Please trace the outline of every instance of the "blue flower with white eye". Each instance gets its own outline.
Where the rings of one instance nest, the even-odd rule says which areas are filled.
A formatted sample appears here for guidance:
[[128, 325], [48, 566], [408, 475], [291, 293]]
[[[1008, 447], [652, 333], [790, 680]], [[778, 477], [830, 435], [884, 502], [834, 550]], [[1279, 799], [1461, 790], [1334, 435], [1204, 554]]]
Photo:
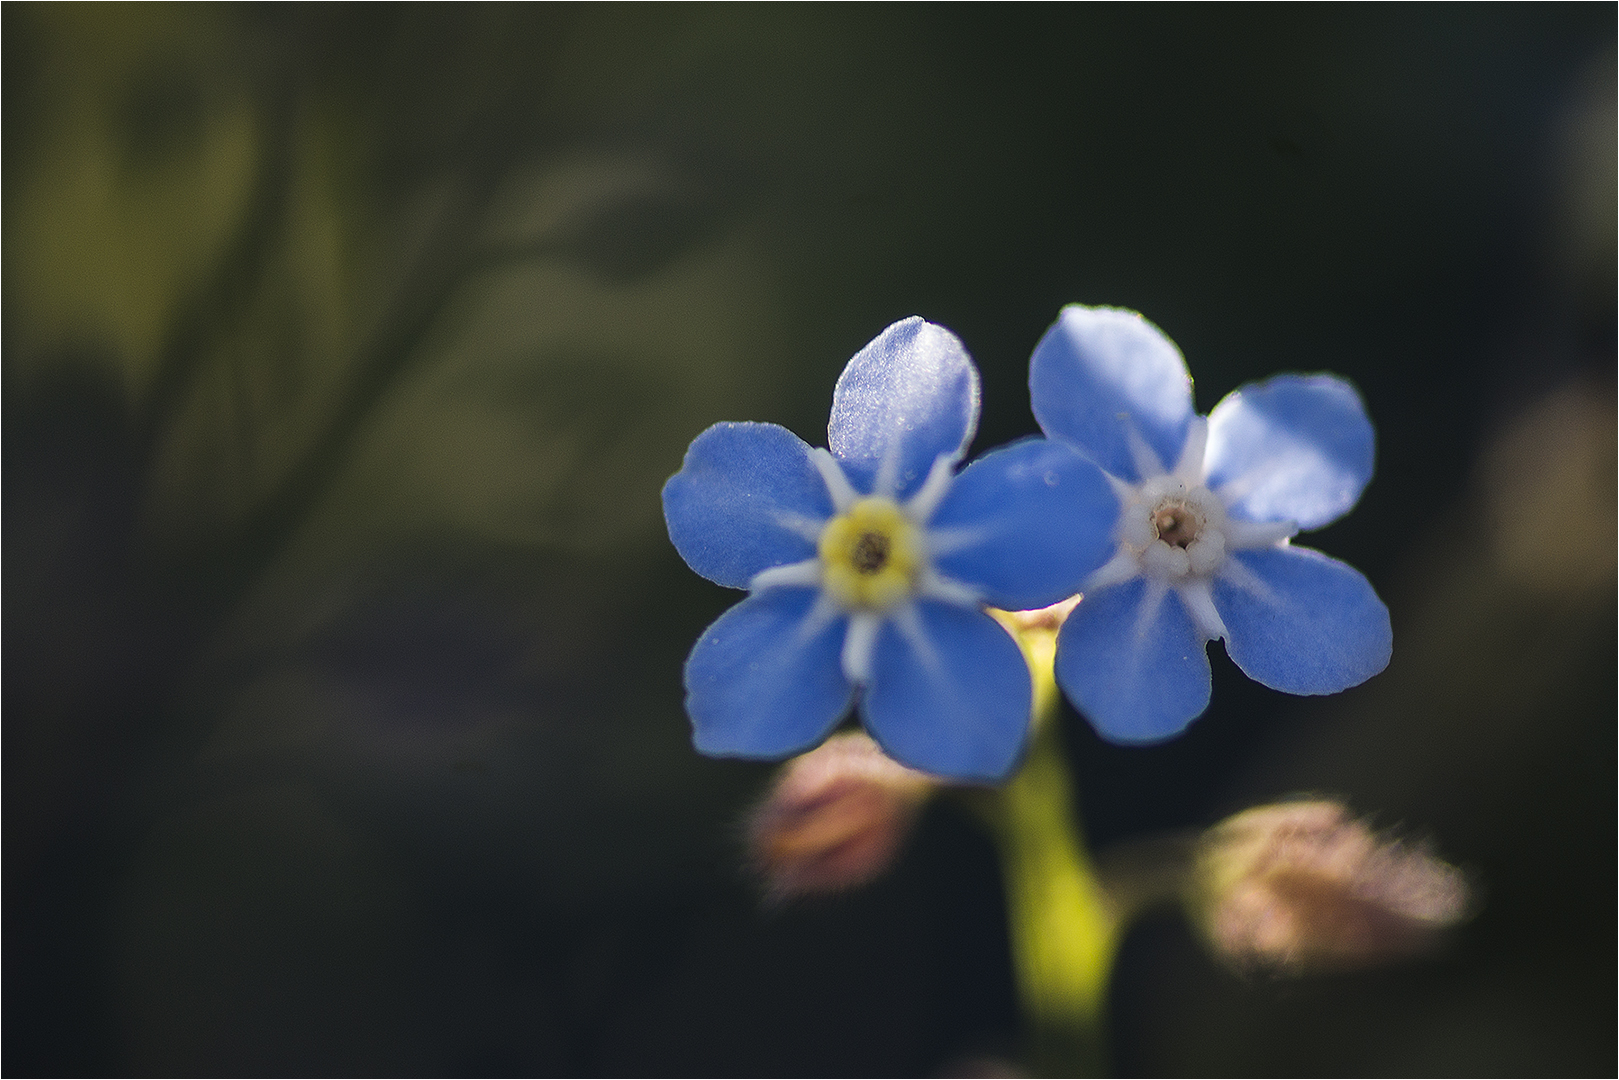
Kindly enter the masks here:
[[827, 737], [856, 699], [867, 730], [892, 758], [923, 771], [960, 780], [997, 782], [1016, 766], [1029, 731], [1030, 676], [1016, 642], [983, 608], [1035, 609], [1064, 599], [1109, 558], [1117, 501], [1101, 470], [1064, 445], [1034, 438], [1001, 448], [955, 471], [978, 423], [979, 374], [961, 342], [947, 330], [914, 316], [890, 326], [849, 361], [834, 390], [828, 449], [813, 449], [782, 426], [757, 423], [720, 423], [700, 434], [662, 493], [670, 540], [693, 570], [718, 584], [750, 591], [701, 635], [684, 668], [696, 749], [710, 755], [774, 760], [811, 749]]
[[1223, 637], [1229, 657], [1250, 677], [1274, 689], [1296, 694], [1332, 694], [1365, 681], [1388, 665], [1392, 638], [1388, 611], [1363, 575], [1340, 561], [1288, 542], [1300, 529], [1319, 529], [1354, 506], [1373, 472], [1374, 434], [1358, 394], [1347, 382], [1329, 375], [1284, 375], [1244, 387], [1224, 398], [1206, 418], [1193, 414], [1191, 380], [1179, 350], [1161, 331], [1132, 311], [1071, 305], [1033, 351], [1030, 374], [1033, 410], [1048, 438], [1067, 441], [1104, 470], [1121, 500], [1113, 555], [1083, 586], [1084, 598], [1059, 632], [1055, 677], [1067, 695], [1103, 736], [1119, 743], [1149, 743], [1175, 736], [1206, 709], [1211, 694], [1206, 642]]

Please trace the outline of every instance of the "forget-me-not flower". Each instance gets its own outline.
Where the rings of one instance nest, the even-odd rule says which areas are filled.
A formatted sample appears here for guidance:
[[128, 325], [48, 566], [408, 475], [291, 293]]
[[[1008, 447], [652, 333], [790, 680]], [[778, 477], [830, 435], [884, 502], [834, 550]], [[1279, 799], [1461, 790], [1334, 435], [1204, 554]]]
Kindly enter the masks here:
[[925, 772], [968, 781], [1002, 780], [1020, 758], [1030, 724], [1031, 678], [1016, 642], [984, 610], [985, 605], [1018, 609], [1046, 606], [1071, 595], [1109, 557], [1117, 500], [1099, 469], [1064, 445], [1035, 438], [1001, 448], [955, 471], [977, 427], [979, 374], [961, 342], [951, 332], [914, 316], [891, 326], [850, 360], [834, 390], [828, 449], [813, 449], [784, 427], [758, 423], [719, 423], [699, 435], [662, 493], [670, 539], [693, 570], [720, 584], [750, 591], [701, 635], [685, 666], [686, 704], [698, 750], [712, 756], [777, 759], [807, 750], [824, 740], [856, 700], [868, 732], [894, 759]]
[[1179, 350], [1161, 331], [1132, 311], [1071, 305], [1034, 349], [1030, 374], [1033, 411], [1048, 437], [1068, 441], [1107, 472], [1121, 501], [1113, 557], [1083, 584], [1084, 599], [1060, 630], [1055, 675], [1066, 694], [1104, 736], [1116, 742], [1147, 743], [1175, 736], [1207, 708], [1211, 690], [1206, 642], [1223, 637], [1232, 660], [1250, 677], [1271, 688], [1297, 694], [1331, 694], [1362, 682], [1386, 667], [1392, 649], [1389, 613], [1363, 575], [1340, 561], [1288, 542], [1300, 529], [1319, 529], [1353, 507], [1373, 472], [1374, 434], [1358, 394], [1347, 382], [1329, 375], [1283, 375], [1233, 391], [1205, 418], [1193, 413], [1190, 377]]

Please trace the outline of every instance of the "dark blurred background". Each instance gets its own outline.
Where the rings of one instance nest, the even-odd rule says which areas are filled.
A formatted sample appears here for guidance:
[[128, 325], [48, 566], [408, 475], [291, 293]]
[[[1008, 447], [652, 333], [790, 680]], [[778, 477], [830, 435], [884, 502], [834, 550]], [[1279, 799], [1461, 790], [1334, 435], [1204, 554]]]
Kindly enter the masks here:
[[1203, 411], [1236, 386], [1281, 370], [1334, 370], [1358, 383], [1379, 429], [1379, 471], [1355, 514], [1306, 541], [1365, 570], [1393, 609], [1396, 655], [1386, 674], [1333, 700], [1284, 698], [1244, 680], [1214, 646], [1215, 704], [1184, 739], [1156, 749], [1113, 749], [1066, 717], [1088, 831], [1099, 848], [1304, 790], [1329, 794], [1463, 866], [1481, 889], [1482, 910], [1435, 958], [1367, 974], [1284, 982], [1230, 975], [1171, 917], [1145, 922], [1125, 942], [1113, 1007], [1117, 1067], [1135, 1074], [1607, 1074], [1615, 1068], [1615, 6], [1098, 7], [4, 6], [4, 1068], [7, 1073], [937, 1075], [1017, 1053], [1017, 1026], [996, 864], [987, 840], [947, 801], [932, 808], [893, 874], [848, 897], [770, 909], [742, 868], [741, 822], [770, 768], [695, 756], [681, 705], [680, 664], [697, 633], [737, 597], [689, 573], [665, 539], [657, 493], [693, 436], [717, 419], [775, 420], [821, 443], [833, 380], [848, 357], [891, 321], [917, 312], [958, 332], [984, 369], [982, 449], [1030, 432], [1026, 358], [1066, 301], [1139, 308], [1187, 353]]

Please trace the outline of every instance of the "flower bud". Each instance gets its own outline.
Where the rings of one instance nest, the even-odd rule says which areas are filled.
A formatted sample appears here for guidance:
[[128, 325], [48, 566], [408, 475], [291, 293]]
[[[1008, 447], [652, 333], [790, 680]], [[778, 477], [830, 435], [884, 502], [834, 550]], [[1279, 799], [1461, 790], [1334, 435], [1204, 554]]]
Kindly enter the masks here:
[[780, 771], [768, 796], [752, 813], [747, 836], [752, 861], [766, 881], [772, 899], [780, 900], [799, 895], [834, 892], [864, 884], [881, 875], [890, 865], [912, 827], [920, 807], [938, 780], [893, 761], [865, 734], [852, 733], [835, 736], [815, 750], [788, 761]]
[[1468, 888], [1462, 872], [1421, 850], [1376, 836], [1336, 801], [1302, 801], [1258, 807], [1229, 818], [1205, 834], [1197, 855], [1189, 901], [1193, 919], [1218, 955], [1240, 968], [1290, 974], [1361, 967], [1416, 954], [1435, 942], [1441, 930], [1462, 920], [1469, 912]]

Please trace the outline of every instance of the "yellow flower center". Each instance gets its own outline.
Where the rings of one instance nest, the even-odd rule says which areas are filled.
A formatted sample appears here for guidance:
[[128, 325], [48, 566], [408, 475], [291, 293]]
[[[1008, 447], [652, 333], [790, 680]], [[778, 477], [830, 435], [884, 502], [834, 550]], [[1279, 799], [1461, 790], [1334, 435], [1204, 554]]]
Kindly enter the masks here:
[[847, 513], [829, 520], [818, 539], [824, 586], [839, 603], [849, 610], [884, 610], [912, 596], [925, 556], [921, 533], [895, 502], [886, 498], [873, 497], [860, 500], [851, 506]]

